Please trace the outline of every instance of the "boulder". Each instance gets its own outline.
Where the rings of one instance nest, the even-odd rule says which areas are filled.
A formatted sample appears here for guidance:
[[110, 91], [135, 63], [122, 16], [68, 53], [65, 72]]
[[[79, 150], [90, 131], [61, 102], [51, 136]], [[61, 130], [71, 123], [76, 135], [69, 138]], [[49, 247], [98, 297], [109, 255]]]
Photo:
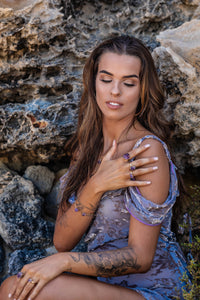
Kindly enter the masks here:
[[54, 228], [54, 224], [49, 221], [44, 220], [42, 217], [42, 213], [41, 211], [43, 202], [43, 198], [38, 194], [31, 181], [26, 180], [18, 175], [13, 177], [13, 178], [4, 189], [3, 193], [0, 194], [0, 234], [3, 239], [8, 246], [13, 250], [20, 249], [27, 247], [44, 247], [48, 246], [52, 244], [52, 240]]
[[37, 188], [40, 194], [48, 194], [51, 190], [55, 176], [53, 172], [48, 169], [47, 167], [38, 165], [36, 166], [30, 166], [26, 169], [24, 174], [24, 178], [32, 181], [32, 182]]

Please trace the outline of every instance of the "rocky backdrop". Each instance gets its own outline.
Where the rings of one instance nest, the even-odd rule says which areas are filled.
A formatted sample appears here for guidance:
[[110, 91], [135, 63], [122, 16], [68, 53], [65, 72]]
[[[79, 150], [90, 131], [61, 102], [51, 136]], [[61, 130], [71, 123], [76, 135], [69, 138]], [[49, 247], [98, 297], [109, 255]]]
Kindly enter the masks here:
[[[56, 200], [60, 176], [66, 172], [69, 162], [63, 147], [76, 128], [77, 113], [82, 87], [81, 82], [83, 65], [92, 48], [102, 39], [119, 34], [131, 34], [143, 40], [152, 52], [160, 78], [166, 91], [165, 113], [173, 126], [172, 134], [173, 138], [172, 146], [177, 166], [183, 173], [189, 170], [198, 173], [200, 165], [200, 0], [112, 0], [87, 0], [1, 0], [0, 5], [0, 277], [2, 281], [6, 276], [14, 274], [26, 263], [55, 252], [52, 242], [56, 212]], [[85, 247], [81, 243], [79, 249]]]

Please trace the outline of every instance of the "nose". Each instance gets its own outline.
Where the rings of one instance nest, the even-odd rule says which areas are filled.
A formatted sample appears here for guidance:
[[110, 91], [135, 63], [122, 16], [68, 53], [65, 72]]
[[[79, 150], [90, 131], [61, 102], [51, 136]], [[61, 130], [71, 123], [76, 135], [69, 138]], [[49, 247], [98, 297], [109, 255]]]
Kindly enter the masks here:
[[113, 84], [111, 90], [111, 95], [117, 97], [115, 96], [119, 96], [121, 94], [119, 82], [113, 82]]

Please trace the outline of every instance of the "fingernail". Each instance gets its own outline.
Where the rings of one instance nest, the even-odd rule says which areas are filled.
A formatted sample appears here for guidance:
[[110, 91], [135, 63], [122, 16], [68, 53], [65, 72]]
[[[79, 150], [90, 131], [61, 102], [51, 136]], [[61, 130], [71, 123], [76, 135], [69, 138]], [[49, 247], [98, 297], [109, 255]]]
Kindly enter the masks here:
[[8, 296], [8, 298], [11, 298], [12, 296], [11, 292]]
[[157, 161], [158, 159], [158, 157], [154, 157], [154, 160]]
[[155, 166], [154, 165], [153, 170], [157, 170], [158, 168], [159, 167]]
[[[116, 144], [116, 140], [114, 138], [112, 145], [114, 146]], [[28, 300], [30, 300], [29, 298]]]
[[151, 184], [151, 181], [148, 181], [145, 183], [150, 184]]
[[146, 148], [150, 147], [150, 144], [147, 144], [143, 146]]

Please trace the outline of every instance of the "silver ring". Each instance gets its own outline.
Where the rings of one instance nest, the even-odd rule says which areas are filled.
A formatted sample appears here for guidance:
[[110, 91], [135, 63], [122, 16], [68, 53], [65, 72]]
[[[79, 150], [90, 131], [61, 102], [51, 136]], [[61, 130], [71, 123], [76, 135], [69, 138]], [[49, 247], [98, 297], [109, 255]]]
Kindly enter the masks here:
[[134, 176], [132, 171], [130, 171], [130, 180], [133, 181], [134, 180]]

